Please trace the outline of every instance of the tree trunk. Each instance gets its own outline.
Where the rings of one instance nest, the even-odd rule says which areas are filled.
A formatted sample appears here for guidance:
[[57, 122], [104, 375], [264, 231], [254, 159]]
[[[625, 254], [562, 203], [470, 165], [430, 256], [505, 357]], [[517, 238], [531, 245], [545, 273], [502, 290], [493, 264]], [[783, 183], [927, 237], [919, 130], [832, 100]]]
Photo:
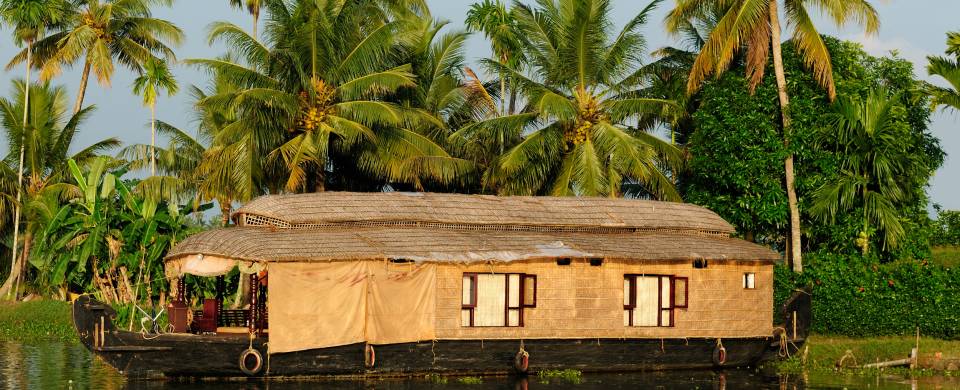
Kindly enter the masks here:
[[221, 214], [221, 226], [226, 227], [229, 225], [232, 208], [231, 201], [229, 200], [221, 200], [217, 199], [220, 206]]
[[31, 252], [32, 246], [32, 240], [33, 236], [29, 229], [24, 233], [23, 246], [21, 253], [20, 260], [21, 265], [18, 271], [20, 273], [18, 276], [18, 280], [15, 284], [14, 289], [14, 298], [17, 298], [19, 294], [19, 287], [25, 279], [24, 273], [26, 269], [25, 265], [29, 258]]
[[83, 103], [89, 79], [91, 68], [91, 62], [88, 56], [85, 61], [77, 96], [73, 112], [75, 114], [79, 112], [82, 108]]
[[256, 11], [252, 13], [253, 17], [252, 35], [255, 41], [259, 41], [258, 36], [258, 26], [259, 14], [259, 10], [256, 10]]
[[316, 173], [315, 182], [315, 187], [314, 191], [318, 193], [325, 192], [325, 178], [326, 176], [325, 171], [325, 167], [321, 167]]
[[32, 41], [27, 41], [26, 76], [25, 83], [24, 100], [23, 125], [21, 129], [21, 137], [19, 157], [17, 191], [13, 224], [14, 228], [11, 252], [11, 270], [7, 279], [0, 288], [0, 295], [7, 295], [11, 290], [14, 284], [18, 283], [20, 272], [22, 265], [17, 256], [18, 247], [22, 192], [26, 135], [28, 119], [32, 53]]
[[[789, 112], [789, 99], [782, 56], [780, 32], [781, 28], [779, 20], [777, 1], [770, 1], [769, 15], [771, 26], [772, 51], [782, 119], [784, 143], [785, 149], [790, 150], [791, 120]], [[798, 273], [802, 273], [801, 234], [798, 201], [795, 189], [795, 177], [793, 152], [785, 158], [785, 181], [790, 217], [790, 227], [789, 244], [790, 251], [787, 255], [794, 271]]]
[[515, 84], [511, 83], [510, 97], [509, 104], [509, 112], [508, 110], [509, 115], [512, 115], [516, 113], [517, 89]]
[[156, 176], [155, 146], [156, 130], [156, 121], [155, 108], [156, 104], [155, 102], [150, 105], [151, 113], [151, 137], [150, 158], [150, 162], [151, 176]]
[[[506, 90], [506, 73], [501, 71], [500, 78], [500, 115], [506, 115], [507, 111], [507, 100], [508, 98]], [[506, 52], [500, 55], [500, 61], [502, 66], [506, 67], [509, 57]]]

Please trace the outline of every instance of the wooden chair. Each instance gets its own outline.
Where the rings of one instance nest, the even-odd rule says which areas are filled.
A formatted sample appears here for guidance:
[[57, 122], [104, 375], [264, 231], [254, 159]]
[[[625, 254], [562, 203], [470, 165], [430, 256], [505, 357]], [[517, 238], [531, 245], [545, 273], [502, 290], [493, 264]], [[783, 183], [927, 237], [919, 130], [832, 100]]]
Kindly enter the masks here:
[[217, 331], [218, 323], [218, 300], [215, 299], [208, 298], [204, 300], [202, 315], [198, 318], [195, 316], [193, 323], [194, 331], [200, 333], [214, 333]]

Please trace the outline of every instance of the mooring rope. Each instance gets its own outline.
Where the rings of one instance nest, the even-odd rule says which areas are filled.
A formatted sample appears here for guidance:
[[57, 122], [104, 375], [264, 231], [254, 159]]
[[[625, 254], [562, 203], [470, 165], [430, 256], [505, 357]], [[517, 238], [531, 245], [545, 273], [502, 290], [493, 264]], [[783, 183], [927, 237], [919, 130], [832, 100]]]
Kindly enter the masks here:
[[796, 350], [800, 350], [799, 349], [794, 342], [788, 339], [787, 330], [783, 327], [775, 327], [774, 330], [775, 335], [779, 329], [780, 330], [779, 335], [779, 343], [778, 356], [782, 358], [789, 358], [790, 356], [789, 345], [793, 345]]

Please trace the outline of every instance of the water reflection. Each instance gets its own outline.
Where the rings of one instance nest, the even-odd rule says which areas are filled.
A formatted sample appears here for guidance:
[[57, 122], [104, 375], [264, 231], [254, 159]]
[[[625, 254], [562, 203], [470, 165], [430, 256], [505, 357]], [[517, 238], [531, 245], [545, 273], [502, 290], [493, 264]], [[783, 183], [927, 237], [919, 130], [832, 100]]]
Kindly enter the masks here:
[[0, 389], [146, 389], [169, 390], [173, 389], [258, 390], [329, 389], [340, 390], [474, 389], [478, 390], [579, 389], [583, 390], [618, 389], [690, 389], [713, 390], [756, 389], [789, 390], [818, 389], [877, 389], [881, 390], [944, 389], [960, 388], [960, 379], [938, 377], [913, 380], [894, 377], [865, 377], [852, 375], [792, 376], [776, 376], [754, 370], [704, 371], [685, 371], [658, 373], [584, 375], [578, 384], [561, 379], [543, 380], [537, 377], [523, 378], [483, 378], [480, 384], [464, 384], [458, 378], [402, 380], [348, 381], [200, 382], [168, 381], [127, 381], [113, 369], [94, 357], [80, 345], [55, 342], [28, 344], [7, 342], [0, 344]]

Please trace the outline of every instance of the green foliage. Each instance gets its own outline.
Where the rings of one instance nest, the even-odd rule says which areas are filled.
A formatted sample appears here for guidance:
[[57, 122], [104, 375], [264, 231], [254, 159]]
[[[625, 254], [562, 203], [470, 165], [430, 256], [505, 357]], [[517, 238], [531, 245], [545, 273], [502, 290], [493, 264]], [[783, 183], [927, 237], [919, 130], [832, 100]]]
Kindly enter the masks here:
[[924, 85], [925, 89], [932, 97], [930, 106], [934, 108], [941, 107], [945, 110], [960, 110], [960, 32], [947, 32], [947, 48], [946, 52], [947, 56], [927, 56], [929, 63], [927, 67], [927, 73], [931, 76], [937, 76], [949, 86], [944, 87], [928, 83]]
[[938, 214], [937, 218], [933, 223], [932, 230], [931, 245], [940, 246], [960, 246], [960, 211], [952, 210], [944, 210], [937, 208]]
[[562, 370], [545, 370], [537, 372], [537, 376], [541, 383], [550, 385], [551, 381], [558, 382], [564, 382], [572, 384], [580, 384], [582, 381], [582, 372], [574, 369], [566, 369]]
[[46, 243], [31, 253], [30, 263], [35, 268], [34, 287], [40, 293], [51, 295], [65, 291], [84, 292], [97, 292], [99, 286], [93, 282], [95, 277], [114, 279], [118, 288], [122, 282], [120, 269], [126, 269], [126, 274], [138, 300], [157, 297], [168, 288], [164, 275], [162, 258], [168, 249], [190, 232], [196, 230], [185, 216], [194, 208], [189, 205], [182, 210], [179, 206], [134, 193], [128, 187], [135, 183], [119, 181], [124, 171], [107, 172], [107, 158], [96, 158], [85, 173], [73, 160], [69, 160], [69, 167], [80, 196], [72, 201], [58, 204], [55, 215], [38, 235], [38, 242]]
[[[804, 69], [792, 45], [786, 44], [783, 49], [791, 99], [792, 133], [789, 151], [783, 145], [775, 83], [772, 70], [751, 96], [742, 71], [730, 72], [706, 84], [699, 96], [701, 104], [693, 114], [695, 129], [687, 145], [691, 158], [689, 172], [680, 179], [684, 200], [708, 207], [732, 223], [745, 238], [782, 247], [788, 222], [787, 198], [783, 185], [783, 160], [790, 151], [795, 154], [797, 170], [796, 186], [799, 198], [807, 250], [827, 249], [839, 253], [858, 252], [855, 239], [863, 228], [863, 211], [858, 205], [827, 223], [814, 221], [809, 212], [814, 191], [829, 182], [835, 181], [843, 161], [848, 157], [844, 151], [821, 147], [822, 132], [829, 130], [829, 117], [832, 107], [826, 93]], [[834, 75], [838, 96], [854, 98], [866, 96], [869, 90], [883, 87], [900, 96], [896, 104], [908, 126], [899, 142], [904, 154], [918, 160], [913, 170], [900, 179], [906, 188], [903, 200], [895, 204], [905, 233], [900, 248], [883, 250], [879, 236], [872, 237], [871, 245], [886, 258], [925, 258], [929, 256], [925, 188], [931, 173], [943, 163], [944, 152], [927, 127], [930, 113], [925, 95], [919, 92], [920, 82], [913, 77], [912, 63], [898, 57], [880, 58], [870, 56], [857, 44], [826, 37], [825, 41], [832, 55]]]
[[473, 385], [478, 385], [483, 383], [483, 381], [482, 377], [476, 377], [468, 376], [466, 377], [461, 377], [457, 378], [457, 382], [460, 384]]
[[779, 265], [775, 275], [775, 302], [781, 302], [793, 287], [813, 286], [813, 331], [824, 334], [857, 337], [913, 334], [918, 326], [922, 335], [948, 339], [960, 339], [960, 287], [960, 268], [944, 266], [927, 262], [903, 261], [882, 264], [875, 259], [854, 255], [817, 254], [808, 256], [808, 265], [803, 274], [793, 274]]
[[440, 385], [444, 385], [448, 384], [449, 381], [447, 377], [434, 373], [433, 373], [426, 375], [426, 379], [431, 383]]
[[0, 303], [0, 341], [11, 340], [26, 342], [46, 340], [73, 341], [77, 340], [77, 334], [71, 322], [71, 306], [69, 302], [45, 300], [14, 303]]
[[931, 254], [932, 262], [947, 267], [956, 268], [960, 268], [960, 247], [956, 246], [943, 246], [939, 247], [935, 247], [931, 248]]
[[501, 153], [485, 174], [485, 187], [502, 194], [524, 195], [545, 194], [556, 196], [619, 196], [626, 184], [641, 187], [641, 193], [658, 199], [678, 201], [680, 197], [668, 175], [682, 165], [682, 155], [674, 146], [646, 132], [633, 127], [638, 117], [658, 114], [675, 105], [673, 101], [640, 96], [636, 78], [630, 76], [638, 71], [644, 38], [640, 31], [660, 1], [653, 1], [618, 31], [612, 27], [613, 12], [609, 1], [574, 1], [561, 4], [542, 2], [535, 7], [516, 7], [513, 16], [526, 34], [523, 45], [530, 71], [524, 72], [508, 63], [487, 60], [483, 63], [491, 70], [517, 82], [528, 103], [526, 112], [492, 118], [463, 128], [454, 135], [463, 139], [496, 144]]

